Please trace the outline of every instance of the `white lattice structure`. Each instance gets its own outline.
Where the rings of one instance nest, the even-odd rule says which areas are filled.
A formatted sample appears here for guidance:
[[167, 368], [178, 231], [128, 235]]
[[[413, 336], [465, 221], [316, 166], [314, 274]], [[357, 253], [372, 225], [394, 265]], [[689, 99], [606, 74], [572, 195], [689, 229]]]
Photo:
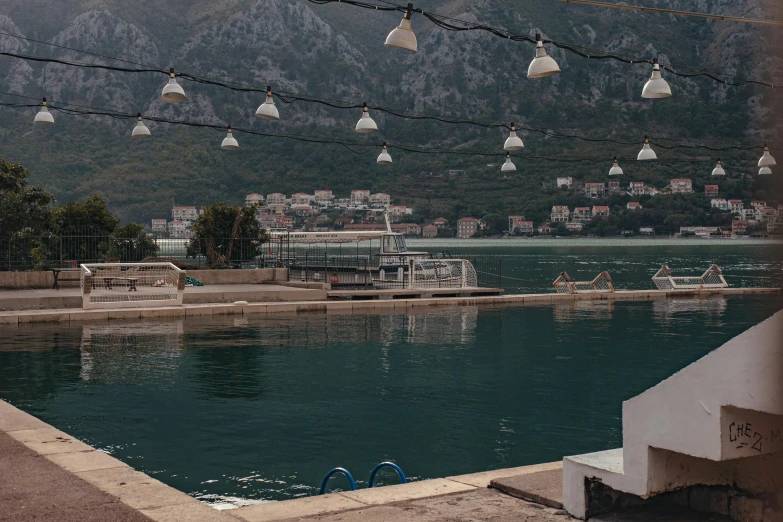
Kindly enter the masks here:
[[572, 281], [566, 272], [562, 272], [558, 278], [554, 282], [554, 286], [558, 294], [596, 293], [612, 293], [614, 290], [611, 278], [608, 272], [603, 271], [591, 281]]
[[461, 259], [421, 259], [410, 261], [410, 273], [408, 282], [410, 288], [474, 288], [478, 287], [477, 275], [474, 267], [469, 261]]
[[713, 264], [700, 276], [686, 276], [672, 277], [671, 270], [667, 265], [663, 265], [652, 278], [652, 279], [658, 290], [692, 290], [718, 288], [727, 288], [728, 284], [723, 277], [721, 269], [717, 265]]
[[81, 265], [80, 279], [84, 309], [124, 307], [139, 307], [181, 305], [185, 286], [186, 272], [181, 270], [171, 263], [93, 263]]

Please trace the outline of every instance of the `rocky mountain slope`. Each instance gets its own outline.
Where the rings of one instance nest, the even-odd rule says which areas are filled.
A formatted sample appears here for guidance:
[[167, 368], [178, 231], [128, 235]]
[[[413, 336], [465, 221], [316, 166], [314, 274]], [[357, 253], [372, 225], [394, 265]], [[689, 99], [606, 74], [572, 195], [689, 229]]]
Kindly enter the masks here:
[[[667, 76], [675, 95], [665, 100], [644, 100], [639, 96], [650, 66], [585, 59], [558, 49], [550, 49], [563, 73], [549, 79], [527, 80], [526, 71], [534, 52], [531, 44], [504, 40], [480, 31], [448, 32], [419, 16], [413, 18], [420, 49], [415, 54], [382, 46], [386, 33], [399, 22], [400, 15], [335, 4], [320, 5], [302, 0], [236, 0], [224, 2], [156, 0], [134, 2], [81, 0], [59, 3], [0, 0], [0, 31], [142, 64], [174, 68], [202, 76], [320, 97], [493, 122], [516, 121], [530, 126], [597, 137], [654, 135], [747, 144], [776, 139], [781, 130], [773, 116], [773, 90], [757, 87], [728, 87], [707, 79]], [[547, 138], [537, 133], [523, 134], [527, 154], [606, 157], [608, 164], [519, 161], [516, 175], [504, 178], [499, 172], [504, 134], [501, 130], [404, 119], [375, 113], [381, 131], [377, 136], [361, 137], [351, 131], [361, 113], [301, 102], [279, 105], [281, 122], [258, 121], [253, 112], [264, 97], [185, 81], [188, 102], [173, 107], [158, 98], [166, 77], [150, 73], [132, 74], [0, 58], [0, 91], [68, 103], [181, 120], [289, 133], [460, 150], [497, 150], [498, 157], [408, 154], [393, 149], [394, 165], [377, 166], [373, 147], [355, 154], [343, 147], [237, 134], [242, 149], [234, 154], [219, 149], [224, 132], [150, 123], [153, 138], [140, 143], [129, 138], [132, 122], [102, 117], [55, 114], [58, 123], [48, 128], [32, 127], [33, 110], [1, 108], [0, 152], [9, 160], [26, 164], [37, 182], [65, 201], [100, 192], [124, 219], [142, 220], [166, 215], [171, 203], [204, 205], [217, 199], [238, 203], [246, 192], [288, 192], [329, 188], [339, 193], [358, 187], [390, 192], [398, 202], [434, 207], [435, 211], [476, 210], [521, 211], [546, 179], [561, 173], [602, 181], [614, 154], [631, 161], [639, 147]], [[532, 35], [539, 30], [547, 37], [594, 48], [731, 73], [738, 77], [782, 81], [783, 60], [772, 31], [759, 26], [568, 5], [548, 0], [427, 1], [416, 7]], [[758, 0], [652, 0], [646, 3], [678, 9], [772, 18], [781, 7]], [[82, 62], [120, 65], [117, 61], [0, 35], [0, 50]], [[675, 174], [698, 176], [708, 164], [685, 163], [637, 166], [626, 169], [628, 179], [663, 179]], [[749, 174], [754, 154], [727, 153], [728, 163]], [[447, 181], [439, 175], [452, 169], [464, 174]], [[690, 151], [659, 152], [659, 157], [680, 157]], [[12, 103], [20, 100], [4, 94], [1, 101]]]

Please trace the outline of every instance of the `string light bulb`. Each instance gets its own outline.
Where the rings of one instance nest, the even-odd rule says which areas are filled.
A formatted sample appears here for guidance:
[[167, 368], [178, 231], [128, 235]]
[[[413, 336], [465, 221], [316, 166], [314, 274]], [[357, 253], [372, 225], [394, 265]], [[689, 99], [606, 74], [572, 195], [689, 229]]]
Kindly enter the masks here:
[[417, 51], [417, 39], [411, 28], [411, 17], [413, 13], [413, 3], [408, 3], [406, 12], [399, 26], [393, 29], [386, 38], [384, 45], [413, 51]]
[[378, 129], [376, 122], [370, 117], [366, 101], [363, 105], [363, 110], [362, 115], [360, 119], [356, 124], [355, 131], [361, 133], [369, 133], [376, 132]]
[[517, 135], [515, 130], [515, 126], [513, 122], [511, 122], [511, 129], [509, 135], [504, 144], [504, 150], [509, 151], [514, 151], [523, 149], [524, 147], [523, 141]]
[[150, 136], [151, 134], [147, 126], [143, 122], [141, 113], [137, 113], [137, 121], [135, 126], [132, 131], [132, 138], [145, 138]]
[[718, 159], [715, 167], [712, 171], [711, 175], [714, 176], [725, 176], [726, 174], [720, 159]]
[[669, 85], [662, 77], [660, 69], [660, 65], [657, 58], [653, 58], [653, 71], [650, 78], [643, 87], [642, 97], [652, 99], [668, 97], [672, 95], [671, 90]]
[[758, 164], [759, 167], [764, 167], [775, 166], [776, 162], [774, 158], [770, 155], [769, 150], [765, 143], [763, 153], [761, 158], [759, 159]]
[[761, 175], [767, 175], [772, 174], [772, 173], [771, 169], [767, 166], [764, 166], [760, 168], [758, 174]]
[[221, 144], [221, 148], [225, 150], [237, 150], [239, 147], [237, 140], [233, 136], [232, 132], [231, 125], [228, 125], [226, 137], [223, 140]]
[[267, 85], [266, 99], [258, 108], [256, 112], [256, 116], [262, 119], [275, 121], [279, 120], [279, 112], [275, 105], [272, 95], [271, 87]]
[[541, 78], [551, 76], [561, 72], [559, 67], [554, 59], [548, 55], [541, 39], [541, 35], [537, 33], [536, 36], [536, 52], [535, 57], [530, 64], [528, 69], [527, 76], [529, 78]]
[[388, 151], [386, 142], [384, 141], [382, 151], [377, 159], [377, 163], [382, 164], [392, 164], [392, 159]]
[[509, 152], [506, 152], [506, 156], [505, 161], [501, 168], [502, 173], [503, 172], [512, 172], [517, 170], [515, 165], [514, 164], [511, 160]]
[[657, 155], [653, 149], [651, 149], [648, 138], [645, 134], [644, 138], [644, 142], [643, 147], [640, 151], [636, 159], [642, 161], [649, 160], [657, 160]]
[[177, 83], [173, 66], [170, 70], [170, 75], [169, 82], [164, 87], [161, 94], [162, 100], [167, 103], [179, 103], [184, 102], [187, 98], [182, 87]]
[[34, 118], [34, 124], [53, 124], [54, 122], [53, 115], [49, 111], [47, 105], [47, 101], [45, 96], [42, 101], [41, 108]]
[[609, 174], [610, 176], [619, 175], [624, 175], [623, 170], [619, 167], [618, 162], [616, 157], [614, 157], [613, 164], [613, 165], [610, 169]]

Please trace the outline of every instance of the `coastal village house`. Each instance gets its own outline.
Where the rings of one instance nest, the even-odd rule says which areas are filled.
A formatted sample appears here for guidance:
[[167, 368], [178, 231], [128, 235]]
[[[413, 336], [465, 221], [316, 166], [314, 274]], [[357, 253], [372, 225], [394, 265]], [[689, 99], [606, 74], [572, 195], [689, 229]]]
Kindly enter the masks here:
[[720, 210], [729, 210], [729, 205], [728, 200], [721, 198], [713, 198], [715, 199], [711, 199], [710, 204], [711, 204], [711, 208], [716, 208]]
[[583, 223], [579, 222], [570, 222], [565, 224], [567, 230], [571, 232], [578, 232], [582, 230], [583, 228]]
[[479, 220], [471, 217], [465, 217], [458, 220], [457, 225], [457, 238], [469, 238], [475, 235], [478, 230], [479, 226]]
[[564, 187], [569, 189], [573, 186], [573, 181], [572, 177], [557, 177], [556, 180], [556, 184], [558, 188]]
[[433, 224], [426, 224], [422, 229], [422, 236], [425, 238], [432, 238], [437, 237], [438, 232], [438, 228]]
[[568, 222], [570, 216], [570, 212], [568, 206], [553, 206], [551, 213], [550, 221], [555, 223], [564, 222], [562, 223]]
[[389, 194], [383, 193], [378, 193], [370, 195], [369, 202], [374, 205], [379, 205], [384, 207], [389, 206], [391, 202], [391, 198]]
[[350, 202], [352, 206], [356, 206], [365, 204], [369, 203], [370, 194], [370, 190], [352, 190], [350, 197]]
[[433, 223], [438, 229], [443, 229], [448, 228], [449, 222], [446, 218], [441, 217], [434, 220]]
[[175, 238], [184, 238], [188, 237], [188, 233], [189, 231], [186, 226], [185, 222], [178, 220], [174, 220], [168, 223], [168, 233], [170, 237]]
[[509, 215], [508, 218], [508, 232], [513, 233], [515, 228], [518, 228], [519, 224], [525, 221], [525, 216], [521, 215]]
[[631, 195], [644, 195], [645, 183], [643, 182], [637, 182], [633, 181], [629, 183], [629, 188]]
[[547, 225], [540, 225], [537, 229], [539, 235], [549, 235], [553, 232], [552, 231], [551, 227]]
[[400, 233], [411, 236], [417, 236], [421, 235], [421, 226], [415, 223], [400, 223], [396, 224], [392, 224], [391, 227], [392, 231]]
[[732, 213], [734, 213], [738, 214], [743, 212], [744, 206], [742, 200], [741, 200], [731, 199], [733, 200], [729, 200], [729, 208]]
[[151, 219], [151, 231], [154, 233], [167, 233], [167, 219]]
[[627, 210], [632, 210], [643, 209], [642, 205], [638, 202], [628, 202], [626, 206]]
[[309, 205], [311, 196], [305, 193], [300, 192], [292, 195], [291, 198], [291, 205]]
[[713, 184], [708, 184], [710, 185], [705, 185], [704, 190], [704, 195], [707, 197], [713, 197], [718, 195], [719, 191], [719, 185]]
[[737, 235], [743, 235], [747, 233], [747, 220], [735, 219], [732, 222], [732, 234]]
[[172, 209], [172, 220], [175, 221], [191, 222], [196, 220], [198, 216], [198, 212], [195, 206], [174, 206]]
[[285, 194], [280, 193], [272, 193], [267, 195], [267, 205], [271, 206], [274, 205], [284, 205], [287, 203]]
[[608, 182], [608, 191], [611, 192], [619, 192], [620, 190], [620, 181], [618, 180], [612, 180]]
[[670, 190], [672, 194], [685, 193], [693, 193], [692, 180], [689, 178], [676, 178], [670, 180]]
[[602, 198], [605, 193], [605, 183], [589, 182], [584, 184], [584, 191], [587, 196], [591, 198]]
[[245, 206], [249, 207], [256, 204], [264, 204], [264, 195], [257, 193], [250, 193], [245, 196]]
[[315, 190], [314, 195], [314, 199], [318, 204], [328, 205], [334, 201], [334, 196], [332, 190]]
[[534, 226], [532, 221], [517, 221], [513, 229], [510, 229], [509, 233], [528, 235], [532, 235], [534, 231]]
[[610, 215], [610, 210], [609, 206], [598, 206], [598, 205], [592, 207], [592, 217], [606, 217]]
[[592, 219], [590, 209], [590, 207], [575, 207], [572, 215], [572, 219], [574, 222], [578, 222], [582, 223], [590, 221]]

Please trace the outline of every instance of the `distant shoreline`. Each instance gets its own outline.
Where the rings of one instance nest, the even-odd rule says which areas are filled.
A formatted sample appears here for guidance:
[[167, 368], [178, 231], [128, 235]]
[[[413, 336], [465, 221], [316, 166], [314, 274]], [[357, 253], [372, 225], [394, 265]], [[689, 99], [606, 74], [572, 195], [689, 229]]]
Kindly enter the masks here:
[[593, 238], [581, 237], [538, 237], [520, 238], [516, 237], [472, 238], [463, 239], [451, 238], [405, 238], [409, 246], [430, 247], [454, 247], [469, 248], [490, 247], [505, 248], [528, 247], [567, 246], [633, 246], [644, 247], [667, 246], [720, 246], [724, 247], [741, 246], [783, 246], [783, 238], [703, 238], [649, 237], [597, 237]]

